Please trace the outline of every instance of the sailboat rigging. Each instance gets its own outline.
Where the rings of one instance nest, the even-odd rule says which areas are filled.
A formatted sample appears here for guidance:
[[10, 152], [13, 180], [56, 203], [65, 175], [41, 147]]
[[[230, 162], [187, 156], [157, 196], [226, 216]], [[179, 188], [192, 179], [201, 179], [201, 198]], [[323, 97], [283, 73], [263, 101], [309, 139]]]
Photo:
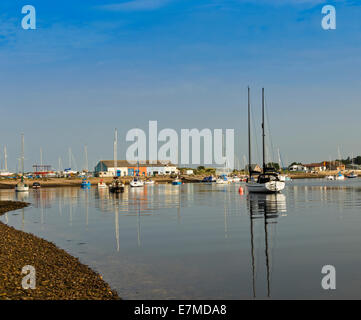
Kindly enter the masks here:
[[258, 175], [257, 180], [252, 177], [251, 152], [251, 132], [250, 125], [251, 127], [250, 114], [251, 109], [250, 102], [250, 89], [248, 86], [248, 137], [249, 159], [249, 178], [246, 185], [250, 193], [277, 193], [283, 190], [285, 186], [285, 182], [279, 180], [279, 173], [273, 168], [268, 168], [266, 164], [265, 137], [265, 128], [264, 105], [264, 88], [262, 88], [262, 149], [263, 153], [262, 158], [262, 173]]

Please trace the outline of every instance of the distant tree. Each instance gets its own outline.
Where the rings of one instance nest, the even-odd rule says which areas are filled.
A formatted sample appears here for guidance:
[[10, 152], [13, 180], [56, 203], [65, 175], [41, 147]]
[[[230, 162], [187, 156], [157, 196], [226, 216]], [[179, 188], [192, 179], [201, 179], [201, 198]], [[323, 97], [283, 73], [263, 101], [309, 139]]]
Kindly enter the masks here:
[[267, 164], [267, 167], [276, 169], [277, 170], [281, 169], [280, 168], [279, 164], [277, 163], [271, 162]]

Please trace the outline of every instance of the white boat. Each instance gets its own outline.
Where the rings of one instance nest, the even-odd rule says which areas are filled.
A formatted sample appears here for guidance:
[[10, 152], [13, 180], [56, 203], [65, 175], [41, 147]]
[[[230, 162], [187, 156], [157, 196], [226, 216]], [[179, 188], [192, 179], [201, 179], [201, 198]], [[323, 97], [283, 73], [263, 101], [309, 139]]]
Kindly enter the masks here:
[[136, 177], [130, 182], [130, 186], [133, 187], [142, 187], [144, 186], [144, 182], [139, 179]]
[[336, 175], [336, 180], [345, 180], [345, 176], [340, 172]]
[[279, 178], [279, 180], [283, 182], [289, 181], [293, 180], [287, 175], [281, 175], [280, 173]]
[[18, 192], [25, 192], [29, 191], [29, 186], [23, 182], [23, 179], [21, 183], [20, 181], [15, 187], [15, 191]]
[[103, 181], [104, 180], [100, 180], [100, 182], [98, 184], [98, 189], [104, 189], [108, 187]]
[[279, 173], [275, 172], [266, 166], [265, 149], [265, 129], [264, 106], [264, 88], [262, 88], [262, 129], [263, 161], [263, 172], [258, 176], [257, 180], [253, 180], [252, 176], [251, 161], [251, 134], [250, 97], [250, 89], [248, 86], [248, 133], [249, 155], [249, 172], [250, 178], [247, 182], [246, 185], [249, 193], [277, 193], [283, 190], [285, 186], [285, 182], [279, 180]]
[[327, 175], [329, 176], [326, 176], [326, 179], [330, 181], [331, 181], [335, 180], [335, 176], [331, 175]]
[[226, 175], [223, 175], [219, 176], [216, 180], [216, 184], [226, 184], [230, 183], [230, 182], [227, 176]]
[[278, 177], [277, 173], [264, 173], [266, 174], [262, 174], [258, 177], [257, 181], [251, 181], [246, 183], [247, 188], [250, 193], [277, 193], [283, 190], [285, 186], [285, 182], [279, 180]]
[[151, 185], [155, 184], [154, 180], [147, 180], [143, 183], [147, 185]]
[[233, 182], [237, 183], [241, 182], [241, 178], [239, 177], [233, 177]]
[[18, 192], [25, 192], [29, 191], [29, 184], [28, 186], [25, 182], [24, 184], [24, 134], [21, 135], [22, 141], [21, 146], [22, 144], [21, 162], [21, 171], [22, 173], [21, 180], [15, 187], [15, 191]]

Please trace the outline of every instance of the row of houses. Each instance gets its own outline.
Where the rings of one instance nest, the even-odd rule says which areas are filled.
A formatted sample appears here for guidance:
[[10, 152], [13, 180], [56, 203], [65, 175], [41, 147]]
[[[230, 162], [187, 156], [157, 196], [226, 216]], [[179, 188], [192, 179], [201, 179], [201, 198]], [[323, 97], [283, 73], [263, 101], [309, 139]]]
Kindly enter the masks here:
[[164, 162], [159, 161], [155, 163], [150, 163], [148, 160], [144, 163], [139, 163], [139, 165], [130, 163], [126, 160], [118, 160], [115, 167], [114, 160], [100, 160], [94, 170], [95, 176], [102, 177], [112, 177], [116, 176], [120, 177], [127, 176], [140, 176], [147, 177], [151, 176], [174, 175], [179, 174], [179, 169], [178, 171], [177, 166], [169, 162]]
[[336, 161], [330, 161], [332, 162], [326, 161], [324, 161], [319, 163], [301, 164], [296, 164], [292, 165], [289, 167], [289, 171], [298, 172], [321, 172], [325, 171], [330, 170], [342, 171], [346, 169], [346, 167], [342, 162]]

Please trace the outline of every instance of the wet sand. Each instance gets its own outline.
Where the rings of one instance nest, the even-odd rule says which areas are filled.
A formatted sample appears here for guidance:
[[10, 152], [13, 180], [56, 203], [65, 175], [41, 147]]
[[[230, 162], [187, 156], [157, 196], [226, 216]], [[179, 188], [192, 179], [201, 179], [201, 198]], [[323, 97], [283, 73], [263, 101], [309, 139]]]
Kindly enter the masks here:
[[[22, 300], [26, 299], [47, 300], [115, 300], [120, 299], [115, 291], [111, 290], [108, 284], [103, 281], [101, 276], [86, 266], [80, 263], [78, 259], [70, 255], [63, 250], [58, 248], [52, 243], [27, 233], [15, 229], [0, 222], [0, 299]], [[22, 289], [22, 281], [26, 274], [22, 274], [22, 268], [27, 265], [32, 265], [36, 271], [36, 289]], [[0, 215], [8, 211], [22, 208], [28, 205], [22, 202], [0, 201]]]

